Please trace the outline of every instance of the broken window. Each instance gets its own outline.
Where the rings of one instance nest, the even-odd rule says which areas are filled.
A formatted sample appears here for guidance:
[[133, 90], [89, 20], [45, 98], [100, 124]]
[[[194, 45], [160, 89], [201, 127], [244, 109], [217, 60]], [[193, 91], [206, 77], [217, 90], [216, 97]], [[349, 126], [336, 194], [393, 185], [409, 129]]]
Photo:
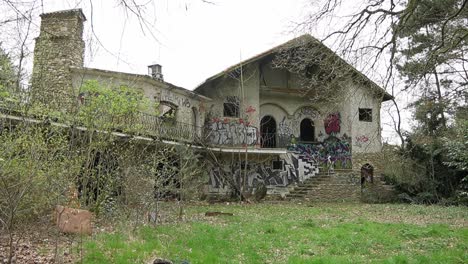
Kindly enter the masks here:
[[359, 121], [372, 122], [372, 109], [366, 108], [359, 108]]
[[239, 117], [240, 112], [239, 109], [240, 102], [237, 96], [227, 96], [225, 101], [224, 104], [224, 116], [227, 117]]
[[161, 101], [159, 105], [159, 116], [164, 119], [175, 119], [176, 112], [177, 110], [177, 106], [172, 103], [163, 101]]

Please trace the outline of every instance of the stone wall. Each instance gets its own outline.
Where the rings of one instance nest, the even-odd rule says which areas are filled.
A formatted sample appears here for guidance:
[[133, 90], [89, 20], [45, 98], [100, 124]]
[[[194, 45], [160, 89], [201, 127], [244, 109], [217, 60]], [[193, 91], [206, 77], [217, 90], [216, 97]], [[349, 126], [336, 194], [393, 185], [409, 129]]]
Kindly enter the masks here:
[[69, 10], [49, 13], [41, 15], [41, 22], [40, 35], [36, 39], [34, 54], [34, 61], [32, 81], [32, 99], [45, 104], [54, 109], [61, 110], [70, 109], [75, 101], [77, 94], [73, 91], [71, 74], [69, 68], [71, 66], [79, 67], [83, 66], [85, 44], [82, 38], [83, 32], [83, 23], [86, 19], [80, 9]]
[[374, 171], [374, 175], [380, 174], [382, 173], [384, 169], [385, 159], [384, 155], [382, 152], [372, 153], [357, 153], [353, 152], [352, 157], [353, 170], [356, 171], [360, 171], [362, 167], [366, 164], [370, 164], [373, 167]]
[[362, 195], [361, 199], [365, 202], [390, 202], [396, 199], [396, 193], [393, 186], [386, 184], [383, 178], [383, 173], [385, 168], [386, 158], [383, 152], [377, 153], [353, 153], [353, 170], [360, 174], [362, 168], [368, 164], [372, 166], [373, 170], [373, 182], [365, 182], [362, 187]]

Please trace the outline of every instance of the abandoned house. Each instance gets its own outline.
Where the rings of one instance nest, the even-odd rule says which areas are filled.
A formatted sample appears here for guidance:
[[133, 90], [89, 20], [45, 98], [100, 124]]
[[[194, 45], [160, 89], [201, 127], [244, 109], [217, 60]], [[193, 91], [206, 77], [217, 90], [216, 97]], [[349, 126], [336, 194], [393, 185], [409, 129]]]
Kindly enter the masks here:
[[169, 113], [175, 117], [175, 124], [168, 131], [157, 127], [160, 116], [154, 118], [156, 125], [149, 134], [155, 133], [162, 138], [183, 144], [189, 143], [202, 151], [209, 151], [217, 155], [219, 163], [208, 162], [206, 192], [210, 194], [225, 194], [231, 191], [225, 180], [228, 173], [245, 191], [254, 194], [261, 186], [265, 186], [268, 194], [299, 198], [306, 197], [325, 200], [357, 200], [361, 196], [363, 183], [383, 185], [378, 176], [382, 169], [380, 112], [382, 103], [391, 99], [390, 95], [372, 81], [344, 61], [320, 42], [309, 35], [303, 35], [231, 67], [209, 78], [193, 90], [181, 88], [164, 81], [161, 65], [148, 65], [148, 76], [83, 67], [85, 44], [82, 37], [85, 17], [80, 9], [74, 9], [42, 14], [41, 29], [35, 45], [32, 84], [32, 91], [35, 98], [60, 109], [66, 109], [70, 102], [80, 97], [80, 86], [88, 80], [96, 80], [104, 85], [112, 87], [123, 85], [141, 90], [153, 102], [159, 106], [161, 116]]

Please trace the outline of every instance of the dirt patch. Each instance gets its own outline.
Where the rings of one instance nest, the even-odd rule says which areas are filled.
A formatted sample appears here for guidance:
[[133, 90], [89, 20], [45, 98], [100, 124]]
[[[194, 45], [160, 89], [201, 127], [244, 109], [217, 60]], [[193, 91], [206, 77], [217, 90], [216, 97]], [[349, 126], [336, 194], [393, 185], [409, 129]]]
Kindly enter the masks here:
[[[56, 231], [53, 226], [42, 226], [33, 231], [29, 230], [23, 230], [16, 233], [13, 237], [13, 245], [14, 251], [12, 261], [11, 263], [23, 263], [27, 264], [42, 263], [75, 263], [76, 252], [79, 248], [80, 238], [73, 236], [64, 235]], [[8, 263], [8, 259], [10, 250], [9, 243], [9, 236], [3, 233], [0, 237], [0, 263]]]

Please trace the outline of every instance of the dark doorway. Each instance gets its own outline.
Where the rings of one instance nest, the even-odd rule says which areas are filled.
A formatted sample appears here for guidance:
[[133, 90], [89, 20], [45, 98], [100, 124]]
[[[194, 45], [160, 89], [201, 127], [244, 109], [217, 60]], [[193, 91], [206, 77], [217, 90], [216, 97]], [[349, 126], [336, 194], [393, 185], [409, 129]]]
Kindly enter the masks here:
[[276, 123], [275, 119], [271, 116], [266, 116], [261, 119], [260, 129], [261, 135], [261, 147], [264, 148], [275, 148], [276, 146]]
[[306, 118], [302, 120], [300, 124], [300, 140], [302, 141], [311, 142], [315, 140], [315, 136], [314, 134], [315, 130], [313, 121], [310, 119]]
[[361, 184], [364, 188], [365, 183], [373, 183], [373, 166], [367, 163], [361, 167]]

